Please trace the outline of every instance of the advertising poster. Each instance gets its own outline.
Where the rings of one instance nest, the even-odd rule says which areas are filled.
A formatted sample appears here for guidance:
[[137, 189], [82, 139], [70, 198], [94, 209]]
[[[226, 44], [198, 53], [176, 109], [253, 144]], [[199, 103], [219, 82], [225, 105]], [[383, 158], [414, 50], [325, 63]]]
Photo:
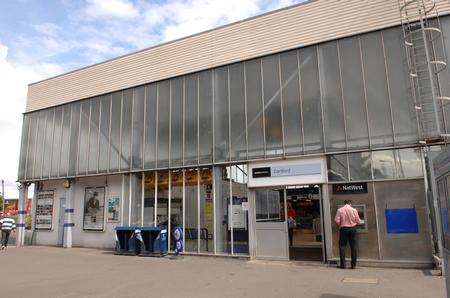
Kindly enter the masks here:
[[107, 220], [109, 222], [119, 222], [120, 220], [120, 197], [111, 197], [108, 199]]
[[104, 187], [97, 187], [93, 188], [86, 188], [85, 191], [84, 205], [83, 228], [84, 230], [101, 231], [104, 229], [105, 189]]
[[39, 191], [37, 195], [36, 210], [36, 224], [35, 226], [36, 230], [51, 230], [52, 228], [53, 203], [54, 199], [54, 191]]

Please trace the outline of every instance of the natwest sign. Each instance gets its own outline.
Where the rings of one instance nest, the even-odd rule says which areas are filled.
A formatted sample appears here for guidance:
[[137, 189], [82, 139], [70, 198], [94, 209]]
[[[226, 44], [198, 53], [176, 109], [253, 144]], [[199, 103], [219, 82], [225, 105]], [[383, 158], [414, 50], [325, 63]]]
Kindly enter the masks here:
[[366, 193], [368, 192], [367, 183], [347, 183], [343, 184], [334, 184], [333, 187], [333, 194], [351, 194]]

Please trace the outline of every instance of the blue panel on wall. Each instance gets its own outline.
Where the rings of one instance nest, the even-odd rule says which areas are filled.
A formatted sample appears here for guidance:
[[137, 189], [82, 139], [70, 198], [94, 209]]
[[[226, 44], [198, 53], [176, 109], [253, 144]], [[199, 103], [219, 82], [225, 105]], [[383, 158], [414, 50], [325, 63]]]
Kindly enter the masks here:
[[417, 214], [415, 208], [405, 208], [403, 209], [385, 209], [385, 215], [386, 221], [387, 233], [391, 234], [412, 233], [418, 233], [418, 229]]

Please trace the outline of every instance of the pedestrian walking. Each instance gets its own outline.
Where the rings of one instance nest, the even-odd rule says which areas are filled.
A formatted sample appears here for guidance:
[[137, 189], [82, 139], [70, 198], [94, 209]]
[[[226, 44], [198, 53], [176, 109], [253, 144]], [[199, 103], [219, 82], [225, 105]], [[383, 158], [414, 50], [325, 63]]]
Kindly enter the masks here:
[[9, 238], [11, 233], [11, 232], [15, 232], [16, 227], [15, 220], [9, 217], [5, 217], [0, 220], [2, 238], [1, 239], [1, 250], [3, 250], [7, 247]]
[[339, 240], [340, 268], [344, 269], [346, 268], [345, 255], [345, 250], [348, 242], [351, 250], [351, 267], [353, 270], [356, 266], [357, 260], [357, 246], [356, 231], [356, 227], [360, 222], [360, 218], [357, 210], [351, 206], [351, 201], [345, 199], [344, 206], [338, 209], [335, 217], [335, 221], [339, 228]]

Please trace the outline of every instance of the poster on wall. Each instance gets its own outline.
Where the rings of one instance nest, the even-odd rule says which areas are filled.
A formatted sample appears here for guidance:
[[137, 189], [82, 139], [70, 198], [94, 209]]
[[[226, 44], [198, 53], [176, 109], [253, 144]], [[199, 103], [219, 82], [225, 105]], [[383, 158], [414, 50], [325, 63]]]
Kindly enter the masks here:
[[102, 231], [104, 228], [104, 217], [105, 195], [105, 187], [96, 187], [94, 188], [90, 187], [85, 189], [84, 207], [83, 226], [84, 230], [98, 231]]
[[37, 195], [36, 210], [36, 219], [35, 230], [51, 230], [52, 228], [53, 203], [54, 199], [54, 191], [39, 191]]
[[120, 197], [114, 196], [116, 197], [109, 197], [108, 202], [107, 217], [107, 221], [110, 222], [119, 222], [120, 220]]

